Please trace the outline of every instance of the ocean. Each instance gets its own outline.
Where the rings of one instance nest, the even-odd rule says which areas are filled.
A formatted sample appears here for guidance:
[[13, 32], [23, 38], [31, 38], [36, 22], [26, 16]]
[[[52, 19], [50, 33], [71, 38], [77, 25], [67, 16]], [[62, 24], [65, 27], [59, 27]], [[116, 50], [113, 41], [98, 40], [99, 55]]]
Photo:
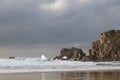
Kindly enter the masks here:
[[0, 80], [120, 80], [120, 63], [119, 61], [107, 62], [89, 62], [74, 61], [70, 61], [52, 60], [42, 60], [38, 58], [23, 58], [9, 59], [1, 58], [0, 61]]

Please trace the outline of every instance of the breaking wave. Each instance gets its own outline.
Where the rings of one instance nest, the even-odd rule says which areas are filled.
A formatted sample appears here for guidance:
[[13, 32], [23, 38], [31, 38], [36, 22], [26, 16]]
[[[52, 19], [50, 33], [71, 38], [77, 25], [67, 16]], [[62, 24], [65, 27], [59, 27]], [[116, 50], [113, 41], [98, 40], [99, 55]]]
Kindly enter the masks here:
[[65, 60], [67, 61], [55, 60], [42, 60], [39, 58], [16, 58], [14, 59], [0, 59], [0, 73], [12, 73], [27, 72], [45, 72], [60, 71], [90, 71], [105, 70], [120, 70], [120, 63], [119, 61], [115, 62], [85, 62], [75, 61], [71, 61]]

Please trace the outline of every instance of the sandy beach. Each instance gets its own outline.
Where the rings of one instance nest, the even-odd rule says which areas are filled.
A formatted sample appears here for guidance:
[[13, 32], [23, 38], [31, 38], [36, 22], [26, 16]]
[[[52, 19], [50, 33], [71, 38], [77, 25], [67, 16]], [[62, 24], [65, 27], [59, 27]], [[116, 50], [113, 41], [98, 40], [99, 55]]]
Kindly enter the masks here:
[[27, 73], [12, 73], [4, 74], [0, 74], [0, 80], [119, 80], [120, 78], [120, 71], [104, 71], [106, 72], [100, 71], [96, 71], [98, 72], [49, 72], [41, 73], [37, 72]]

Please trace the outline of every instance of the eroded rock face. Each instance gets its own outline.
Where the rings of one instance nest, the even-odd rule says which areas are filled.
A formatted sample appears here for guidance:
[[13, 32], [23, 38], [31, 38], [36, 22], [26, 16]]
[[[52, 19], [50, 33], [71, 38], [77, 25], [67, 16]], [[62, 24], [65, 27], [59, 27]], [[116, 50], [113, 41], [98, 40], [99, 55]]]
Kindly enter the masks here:
[[120, 61], [120, 30], [111, 30], [101, 33], [100, 37], [99, 38], [95, 43], [94, 41], [92, 47], [89, 51], [89, 56], [85, 57], [83, 60], [83, 61], [87, 60], [85, 61], [89, 60], [94, 61]]
[[83, 49], [77, 49], [79, 48], [72, 47], [71, 49], [65, 48], [64, 48], [60, 51], [60, 55], [55, 57], [54, 59], [60, 59], [61, 60], [66, 56], [68, 60], [81, 60], [85, 55], [85, 53], [81, 50]]
[[90, 49], [89, 50], [89, 55], [85, 56], [85, 53], [81, 50], [83, 49], [74, 48], [74, 47], [70, 49], [64, 48], [61, 50], [60, 55], [55, 57], [54, 59], [63, 59], [63, 57], [67, 57], [68, 60], [72, 59], [73, 60], [89, 61], [120, 61], [120, 30], [108, 30], [110, 31], [106, 31], [102, 33], [101, 34], [98, 39], [97, 41], [93, 42], [92, 48]]

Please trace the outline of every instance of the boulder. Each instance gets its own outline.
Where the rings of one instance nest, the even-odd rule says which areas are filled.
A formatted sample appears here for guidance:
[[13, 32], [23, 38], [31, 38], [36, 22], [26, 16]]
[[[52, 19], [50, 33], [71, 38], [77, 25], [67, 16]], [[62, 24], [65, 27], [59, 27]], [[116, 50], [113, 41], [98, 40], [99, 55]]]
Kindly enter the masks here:
[[85, 53], [81, 50], [83, 49], [79, 49], [77, 48], [73, 47], [69, 49], [68, 48], [64, 48], [60, 51], [60, 55], [55, 57], [54, 59], [63, 60], [64, 60], [65, 57], [65, 60], [72, 60], [76, 61], [77, 59], [77, 61], [82, 59], [85, 55]]

